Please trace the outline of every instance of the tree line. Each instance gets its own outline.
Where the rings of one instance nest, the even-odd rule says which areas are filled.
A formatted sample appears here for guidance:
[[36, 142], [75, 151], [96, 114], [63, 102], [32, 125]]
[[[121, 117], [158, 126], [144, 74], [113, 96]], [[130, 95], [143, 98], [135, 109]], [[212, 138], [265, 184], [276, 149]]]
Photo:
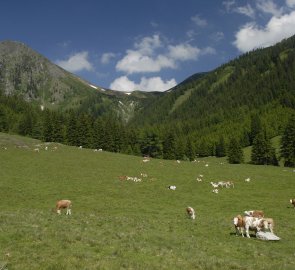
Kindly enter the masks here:
[[250, 130], [241, 137], [233, 136], [229, 138], [225, 135], [220, 135], [218, 139], [212, 143], [204, 138], [199, 139], [192, 136], [183, 136], [183, 131], [178, 127], [173, 125], [159, 129], [153, 127], [137, 128], [125, 126], [121, 120], [111, 113], [102, 117], [97, 117], [85, 112], [70, 110], [64, 112], [48, 110], [42, 110], [38, 107], [24, 101], [16, 96], [6, 96], [0, 93], [0, 131], [15, 133], [46, 141], [56, 142], [74, 146], [81, 146], [85, 148], [100, 149], [113, 152], [167, 159], [193, 160], [197, 157], [213, 156], [220, 157], [227, 157], [229, 163], [242, 163], [244, 160], [242, 148], [246, 145], [252, 145], [251, 163], [258, 165], [278, 165], [278, 160], [282, 158], [285, 166], [295, 167], [295, 114], [291, 114], [291, 117], [282, 131], [280, 154], [276, 153], [275, 149], [271, 144], [268, 128], [262, 124], [260, 117], [256, 113], [251, 116]]

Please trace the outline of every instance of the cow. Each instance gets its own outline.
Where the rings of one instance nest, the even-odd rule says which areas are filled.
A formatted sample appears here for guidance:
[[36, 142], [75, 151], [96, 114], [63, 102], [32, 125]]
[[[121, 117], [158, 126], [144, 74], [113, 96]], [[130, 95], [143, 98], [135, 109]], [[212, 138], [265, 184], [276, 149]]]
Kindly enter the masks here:
[[242, 234], [243, 238], [244, 236], [245, 220], [245, 218], [240, 215], [239, 215], [235, 217], [234, 216], [233, 223], [234, 224], [236, 231], [236, 235]]
[[261, 223], [262, 219], [261, 218], [246, 216], [244, 217], [245, 219], [245, 227], [246, 235], [249, 239], [250, 238], [249, 231], [249, 229], [254, 230], [257, 232], [261, 230], [262, 229], [262, 225]]
[[263, 230], [268, 230], [272, 233], [274, 233], [274, 222], [272, 218], [263, 218], [261, 221], [261, 225], [259, 226], [261, 226]]
[[61, 209], [67, 209], [66, 215], [71, 215], [71, 211], [72, 203], [70, 200], [59, 200], [58, 202], [57, 200], [56, 206], [56, 210], [57, 214], [61, 215]]
[[191, 207], [187, 207], [186, 210], [187, 213], [191, 219], [195, 219], [195, 210]]
[[256, 231], [256, 232], [261, 230], [263, 228], [264, 224], [262, 222], [264, 221], [260, 218], [261, 219], [254, 217], [247, 216], [241, 217], [243, 216], [239, 215], [235, 217], [234, 216], [233, 223], [234, 224], [236, 231], [236, 235], [242, 234], [243, 238], [244, 236], [244, 231], [246, 231], [246, 235], [249, 239], [250, 238], [249, 231], [250, 229]]
[[171, 190], [176, 190], [176, 186], [172, 185], [173, 186], [168, 186], [168, 189]]
[[294, 206], [295, 209], [295, 199], [290, 199], [290, 203]]
[[264, 216], [264, 212], [261, 210], [249, 210], [244, 212], [245, 216], [255, 217], [259, 218], [263, 218]]

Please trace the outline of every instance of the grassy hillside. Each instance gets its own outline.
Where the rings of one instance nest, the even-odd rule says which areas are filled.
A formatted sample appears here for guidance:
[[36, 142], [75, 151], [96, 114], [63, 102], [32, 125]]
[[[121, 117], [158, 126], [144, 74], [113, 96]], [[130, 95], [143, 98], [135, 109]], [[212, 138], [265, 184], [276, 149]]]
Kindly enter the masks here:
[[[294, 211], [289, 204], [289, 198], [295, 197], [294, 171], [285, 168], [247, 165], [229, 165], [222, 159], [211, 158], [188, 162], [165, 161], [153, 159], [145, 164], [141, 158], [77, 148], [54, 144], [47, 144], [48, 150], [40, 142], [16, 136], [9, 136], [0, 132], [0, 248], [0, 267], [6, 263], [10, 269], [168, 269], [270, 269], [295, 269], [294, 244]], [[231, 219], [236, 215], [250, 209], [263, 209], [266, 215], [275, 219], [275, 233], [283, 239], [278, 242], [264, 242], [253, 237], [249, 239], [235, 236]], [[57, 200], [65, 198], [73, 201], [72, 216], [58, 216], [51, 211]], [[235, 189], [223, 189], [217, 194], [212, 193], [210, 181], [233, 180], [235, 184]], [[146, 173], [148, 177], [142, 178], [142, 182], [122, 181], [117, 177], [123, 175], [140, 177], [140, 173]], [[192, 206], [196, 211], [197, 217], [195, 221], [190, 220], [185, 213], [186, 206]], [[195, 181], [199, 174], [204, 174], [203, 182]], [[167, 185], [176, 185], [177, 189], [173, 191], [167, 189]], [[249, 184], [243, 180], [248, 177], [252, 178]], [[41, 149], [39, 153], [32, 151], [37, 147]]]

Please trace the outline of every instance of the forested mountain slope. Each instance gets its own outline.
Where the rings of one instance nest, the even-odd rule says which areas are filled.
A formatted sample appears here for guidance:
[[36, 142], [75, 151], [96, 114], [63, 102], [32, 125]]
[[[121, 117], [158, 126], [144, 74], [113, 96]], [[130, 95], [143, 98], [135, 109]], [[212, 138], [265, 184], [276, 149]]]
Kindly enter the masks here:
[[173, 127], [179, 135], [188, 134], [196, 141], [203, 137], [215, 140], [220, 135], [236, 135], [241, 138], [247, 135], [250, 128], [250, 116], [254, 113], [258, 113], [267, 127], [271, 136], [277, 135], [289, 114], [295, 107], [295, 35], [269, 48], [259, 49], [245, 54], [211, 72], [192, 77], [169, 91], [166, 95], [160, 98], [147, 109], [139, 112], [133, 120], [132, 125], [144, 127], [153, 127], [157, 130], [166, 130]]

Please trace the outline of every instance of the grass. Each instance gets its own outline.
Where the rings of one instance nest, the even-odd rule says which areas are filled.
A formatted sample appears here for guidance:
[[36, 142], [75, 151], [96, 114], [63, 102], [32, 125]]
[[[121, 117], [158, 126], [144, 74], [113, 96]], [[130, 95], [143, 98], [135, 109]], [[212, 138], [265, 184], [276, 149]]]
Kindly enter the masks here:
[[[211, 158], [201, 159], [194, 163], [157, 160], [153, 159], [147, 163], [143, 163], [141, 158], [130, 156], [57, 145], [58, 150], [51, 151], [56, 144], [49, 144], [49, 151], [44, 151], [44, 145], [40, 145], [41, 152], [36, 154], [33, 150], [40, 142], [26, 138], [0, 133], [0, 267], [6, 263], [9, 270], [18, 269], [161, 269], [278, 269], [295, 269], [294, 234], [294, 223], [295, 213], [288, 201], [293, 197], [295, 184], [293, 170], [281, 167], [242, 165], [229, 165], [222, 159]], [[263, 209], [266, 215], [275, 219], [275, 232], [282, 241], [270, 242], [258, 240], [254, 237], [250, 239], [235, 236], [231, 218], [250, 209]], [[72, 216], [57, 215], [51, 211], [58, 199], [71, 199], [73, 203]], [[217, 194], [212, 193], [210, 181], [233, 180], [235, 184], [235, 189], [223, 189]], [[129, 181], [120, 181], [117, 176], [124, 175], [140, 177], [140, 173], [147, 173], [148, 177], [137, 183]], [[196, 211], [196, 220], [192, 221], [185, 214], [186, 206], [192, 206]], [[176, 191], [167, 190], [167, 185], [177, 185]], [[195, 181], [199, 174], [205, 175], [203, 182]], [[252, 177], [249, 184], [243, 180], [248, 177]]]

